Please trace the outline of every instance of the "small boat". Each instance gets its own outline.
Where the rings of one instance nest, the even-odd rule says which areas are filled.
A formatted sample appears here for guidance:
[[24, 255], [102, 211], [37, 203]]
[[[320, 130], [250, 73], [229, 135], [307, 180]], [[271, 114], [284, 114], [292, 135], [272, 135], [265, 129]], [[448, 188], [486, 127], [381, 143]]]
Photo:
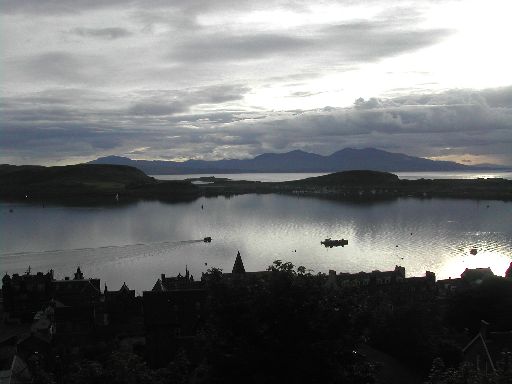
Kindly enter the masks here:
[[213, 240], [212, 239], [211, 237], [204, 237], [203, 241], [209, 243]]
[[320, 243], [326, 247], [330, 247], [331, 248], [336, 246], [340, 246], [345, 247], [343, 246], [348, 245], [348, 240], [342, 239], [339, 240], [335, 239], [328, 238], [323, 241]]

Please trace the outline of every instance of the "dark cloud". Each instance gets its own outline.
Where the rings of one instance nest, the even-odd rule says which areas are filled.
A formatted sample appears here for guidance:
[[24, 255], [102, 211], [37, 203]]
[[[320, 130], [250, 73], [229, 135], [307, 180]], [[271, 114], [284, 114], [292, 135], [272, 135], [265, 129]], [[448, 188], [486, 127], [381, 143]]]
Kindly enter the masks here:
[[116, 39], [130, 36], [132, 33], [126, 29], [118, 27], [98, 28], [85, 28], [82, 27], [78, 28], [71, 29], [71, 33], [84, 37], [90, 37], [108, 39]]
[[168, 103], [163, 103], [159, 101], [147, 101], [143, 102], [139, 102], [133, 105], [129, 110], [129, 114], [139, 115], [160, 116], [167, 115], [171, 115], [187, 111], [189, 109], [182, 103], [177, 101]]
[[211, 86], [203, 87], [185, 90], [163, 91], [145, 91], [140, 94], [140, 99], [128, 109], [128, 114], [154, 116], [174, 115], [189, 111], [192, 106], [207, 104], [219, 104], [242, 99], [245, 93], [249, 92], [249, 88], [239, 85], [215, 85]]
[[[326, 154], [347, 146], [373, 147], [425, 156], [461, 154], [494, 154], [511, 165], [512, 87], [479, 91], [459, 89], [437, 93], [425, 93], [424, 89], [440, 89], [442, 84], [421, 85], [426, 81], [436, 81], [436, 74], [416, 74], [398, 84], [408, 88], [393, 91], [406, 96], [387, 98], [360, 98], [349, 108], [327, 107], [309, 111], [308, 97], [321, 94], [346, 94], [358, 88], [352, 84], [325, 84], [331, 79], [346, 79], [349, 71], [362, 78], [366, 65], [413, 52], [439, 43], [453, 35], [448, 22], [442, 27], [427, 27], [426, 12], [442, 4], [435, 1], [372, 1], [363, 3], [370, 11], [359, 19], [329, 18], [328, 24], [317, 20], [316, 8], [309, 1], [187, 0], [7, 0], [2, 3], [8, 47], [2, 61], [7, 86], [4, 95], [0, 125], [0, 159], [31, 159], [36, 164], [63, 158], [90, 157], [114, 153], [133, 153], [145, 158], [180, 157], [188, 158], [245, 157], [268, 151], [300, 149]], [[243, 21], [254, 10], [293, 13], [299, 22], [286, 28], [274, 20], [260, 22], [261, 13], [245, 25]], [[264, 107], [263, 94], [287, 107]], [[333, 3], [342, 4], [359, 9], [360, 3], [348, 0]], [[389, 76], [411, 75], [398, 69]], [[361, 94], [375, 88], [363, 85]], [[342, 105], [346, 101], [332, 100], [332, 105]], [[30, 29], [31, 19], [39, 21]], [[429, 72], [431, 66], [417, 68]], [[316, 103], [323, 95], [313, 98]]]
[[6, 13], [52, 14], [73, 13], [115, 7], [121, 6], [125, 8], [150, 9], [154, 8], [158, 9], [165, 8], [180, 10], [184, 13], [195, 14], [217, 10], [233, 10], [234, 8], [242, 10], [246, 10], [277, 6], [290, 7], [297, 10], [303, 3], [307, 4], [307, 1], [300, 1], [268, 0], [262, 3], [248, 0], [239, 0], [235, 2], [231, 0], [217, 0], [214, 2], [207, 0], [190, 0], [186, 1], [176, 0], [4, 0], [2, 3], [2, 11]]
[[374, 61], [386, 57], [390, 57], [420, 49], [437, 43], [451, 35], [453, 31], [449, 29], [429, 29], [419, 30], [415, 24], [410, 24], [406, 18], [400, 24], [390, 18], [386, 20], [370, 20], [347, 23], [323, 28], [320, 32], [319, 45], [331, 50], [335, 56], [350, 61]]
[[[148, 105], [140, 114], [134, 107], [127, 109], [83, 109], [80, 98], [72, 105], [59, 103], [58, 91], [47, 91], [53, 97], [51, 103], [41, 103], [42, 95], [36, 95], [29, 99], [10, 99], [3, 102], [0, 149], [4, 160], [17, 153], [26, 158], [50, 160], [56, 156], [91, 157], [107, 154], [121, 154], [145, 147], [137, 152], [139, 157], [158, 158], [165, 156], [187, 158], [249, 157], [268, 151], [286, 151], [298, 148], [319, 153], [327, 154], [345, 147], [374, 147], [421, 156], [438, 156], [460, 154], [488, 155], [512, 165], [512, 106], [509, 101], [510, 88], [479, 91], [457, 90], [437, 94], [417, 95], [406, 98], [357, 100], [353, 108], [328, 108], [310, 111], [276, 112], [263, 118], [258, 114], [238, 111], [186, 114], [176, 112], [204, 101], [222, 101], [226, 95], [241, 96], [244, 87], [236, 85], [231, 87], [211, 87], [205, 91], [206, 97], [197, 89], [182, 91], [183, 103], [179, 108], [170, 104], [159, 109], [157, 105]], [[94, 94], [85, 95], [94, 104]], [[103, 100], [105, 95], [99, 94], [97, 100]]]
[[512, 108], [512, 85], [511, 87], [505, 88], [491, 89], [483, 91], [481, 95], [489, 106], [498, 108], [499, 107], [508, 108]]
[[247, 35], [242, 36], [222, 34], [205, 35], [198, 39], [193, 40], [177, 46], [169, 55], [170, 59], [180, 61], [190, 62], [230, 61], [234, 60], [238, 61], [264, 58], [270, 56], [274, 57], [289, 54], [290, 52], [312, 48], [314, 43], [312, 40], [293, 36], [267, 33]]
[[44, 53], [37, 54], [8, 61], [9, 73], [22, 75], [24, 79], [40, 83], [46, 84], [50, 83], [70, 85], [82, 84], [83, 82], [94, 83], [101, 82], [107, 68], [103, 57], [99, 55], [94, 55], [74, 54], [63, 51], [53, 51]]
[[121, 5], [129, 6], [137, 1], [123, 0], [48, 0], [6, 0], [2, 2], [2, 12], [10, 14], [16, 13], [39, 14], [49, 14], [72, 13], [76, 13], [89, 10], [101, 8], [106, 8]]
[[174, 62], [184, 62], [194, 64], [201, 64], [222, 61], [234, 61], [239, 62], [249, 60], [275, 59], [284, 58], [290, 61], [303, 60], [307, 59], [314, 62], [320, 59], [324, 65], [330, 64], [343, 65], [349, 63], [375, 61], [420, 49], [435, 44], [451, 35], [452, 31], [448, 29], [431, 29], [417, 30], [416, 26], [405, 23], [397, 26], [395, 22], [369, 20], [326, 27], [310, 28], [306, 31], [300, 30], [290, 30], [279, 33], [264, 32], [249, 34], [237, 34], [213, 32], [205, 32], [199, 33], [181, 42], [171, 49], [168, 58]]
[[50, 52], [29, 57], [25, 62], [20, 64], [25, 74], [33, 78], [43, 78], [49, 80], [56, 80], [79, 81], [87, 76], [86, 72], [81, 60], [71, 54], [64, 52]]
[[382, 105], [381, 101], [377, 98], [370, 98], [369, 100], [365, 100], [362, 98], [358, 98], [354, 103], [354, 107], [357, 109], [372, 109], [381, 107]]
[[[173, 91], [148, 91], [127, 95], [113, 104], [114, 99], [107, 94], [77, 89], [51, 89], [22, 97], [3, 98], [2, 103], [2, 121], [0, 125], [0, 151], [2, 159], [28, 159], [24, 162], [39, 163], [59, 159], [67, 156], [71, 158], [91, 156], [107, 152], [123, 153], [142, 146], [162, 151], [170, 145], [184, 144], [182, 151], [190, 156], [191, 147], [197, 149], [204, 140], [210, 140], [212, 148], [222, 144], [238, 145], [240, 141], [235, 135], [223, 137], [221, 133], [213, 135], [211, 128], [212, 124], [219, 126], [244, 119], [238, 113], [216, 110], [210, 113], [182, 114], [194, 106], [205, 104], [218, 104], [239, 100], [250, 89], [243, 85], [217, 85]], [[128, 108], [121, 106], [134, 100]], [[194, 130], [190, 129], [191, 124], [195, 126]]]

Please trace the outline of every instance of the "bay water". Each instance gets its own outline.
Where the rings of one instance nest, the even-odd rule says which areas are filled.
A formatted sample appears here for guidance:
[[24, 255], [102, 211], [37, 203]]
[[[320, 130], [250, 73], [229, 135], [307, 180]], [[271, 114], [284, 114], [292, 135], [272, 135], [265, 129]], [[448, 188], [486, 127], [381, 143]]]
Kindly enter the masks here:
[[[151, 289], [160, 275], [174, 276], [188, 269], [197, 280], [208, 268], [215, 267], [231, 272], [236, 253], [240, 250], [246, 271], [264, 270], [276, 259], [302, 265], [316, 273], [326, 273], [331, 269], [341, 272], [352, 272], [393, 269], [397, 265], [405, 266], [407, 276], [423, 276], [426, 270], [435, 272], [438, 278], [458, 277], [466, 268], [489, 267], [498, 275], [503, 275], [512, 260], [512, 202], [447, 199], [426, 199], [406, 198], [374, 203], [357, 203], [273, 194], [250, 194], [231, 197], [200, 198], [192, 202], [172, 203], [148, 201], [104, 207], [78, 207], [0, 202], [0, 273], [23, 273], [30, 267], [32, 272], [54, 270], [57, 277], [71, 276], [79, 265], [87, 277], [98, 277], [112, 289], [119, 289], [123, 282], [138, 292]], [[319, 243], [326, 238], [347, 239], [349, 243], [346, 247], [326, 248]], [[211, 244], [201, 241], [206, 236], [212, 236]], [[469, 253], [474, 247], [477, 251], [476, 256]]]

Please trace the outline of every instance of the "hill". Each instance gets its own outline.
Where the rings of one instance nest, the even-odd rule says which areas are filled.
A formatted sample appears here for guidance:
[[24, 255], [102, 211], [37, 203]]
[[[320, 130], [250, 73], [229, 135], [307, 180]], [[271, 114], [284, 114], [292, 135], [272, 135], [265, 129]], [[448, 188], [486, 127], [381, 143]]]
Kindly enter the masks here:
[[197, 195], [199, 191], [197, 187], [186, 181], [158, 181], [133, 167], [121, 165], [83, 164], [53, 167], [4, 165], [0, 165], [0, 197], [7, 198], [36, 200], [76, 198], [90, 200], [104, 199], [113, 200], [117, 194], [124, 198], [173, 198], [185, 196], [189, 197]]
[[[462, 171], [481, 170], [481, 167], [465, 165], [447, 161], [438, 161], [379, 150], [374, 148], [358, 149], [347, 148], [326, 156], [297, 150], [285, 153], [267, 153], [259, 155], [251, 159], [227, 159], [214, 161], [194, 160], [188, 160], [183, 162], [163, 161], [133, 160], [125, 157], [115, 156], [101, 157], [89, 163], [96, 164], [112, 164], [133, 166], [143, 171], [147, 174], [168, 174], [221, 173], [274, 172], [335, 172], [358, 169], [391, 172], [416, 171]], [[490, 170], [493, 166], [486, 166]]]

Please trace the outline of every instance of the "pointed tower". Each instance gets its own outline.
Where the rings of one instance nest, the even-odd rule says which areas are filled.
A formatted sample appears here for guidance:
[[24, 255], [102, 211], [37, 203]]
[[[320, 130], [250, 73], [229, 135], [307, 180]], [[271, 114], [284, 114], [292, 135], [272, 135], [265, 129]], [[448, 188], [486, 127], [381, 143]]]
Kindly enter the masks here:
[[128, 292], [130, 291], [125, 282], [123, 282], [123, 284], [119, 291], [120, 292]]
[[83, 280], [84, 278], [83, 273], [81, 271], [79, 266], [78, 265], [77, 270], [74, 275], [74, 280]]
[[233, 274], [241, 274], [245, 273], [245, 269], [241, 258], [240, 252], [238, 251], [235, 261], [232, 271]]

